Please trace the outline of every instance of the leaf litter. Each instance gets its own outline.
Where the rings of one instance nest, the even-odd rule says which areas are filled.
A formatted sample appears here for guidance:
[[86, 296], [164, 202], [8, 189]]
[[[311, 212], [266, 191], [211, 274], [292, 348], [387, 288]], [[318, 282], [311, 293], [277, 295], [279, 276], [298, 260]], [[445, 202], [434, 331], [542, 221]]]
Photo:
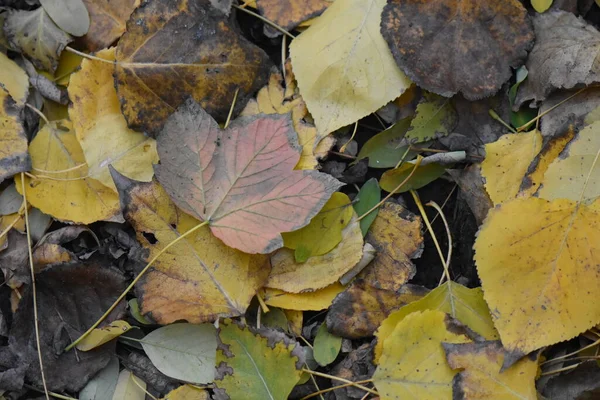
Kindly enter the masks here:
[[0, 163], [0, 330], [0, 389], [7, 398], [33, 398], [40, 394], [85, 399], [305, 399], [321, 395], [330, 399], [401, 398], [572, 398], [598, 390], [594, 373], [600, 312], [595, 301], [600, 285], [598, 270], [600, 119], [595, 60], [600, 17], [590, 0], [576, 7], [561, 1], [441, 1], [434, 4], [405, 0], [344, 0], [295, 3], [270, 1], [42, 0], [41, 5], [15, 0], [2, 13]]

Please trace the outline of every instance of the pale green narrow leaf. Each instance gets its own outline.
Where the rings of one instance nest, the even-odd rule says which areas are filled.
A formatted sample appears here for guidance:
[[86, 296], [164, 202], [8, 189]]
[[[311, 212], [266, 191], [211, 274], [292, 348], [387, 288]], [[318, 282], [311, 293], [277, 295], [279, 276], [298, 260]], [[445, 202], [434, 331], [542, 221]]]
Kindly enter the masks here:
[[[377, 179], [371, 178], [364, 184], [357, 195], [357, 200], [353, 205], [356, 213], [360, 218], [368, 211], [372, 209], [381, 199], [381, 191]], [[360, 220], [360, 226], [363, 236], [366, 236], [370, 226], [375, 219], [378, 213], [378, 207]]]
[[326, 366], [333, 362], [337, 357], [341, 348], [342, 342], [342, 338], [331, 334], [328, 330], [325, 323], [322, 323], [318, 330], [314, 341], [313, 354], [316, 361], [322, 366]]
[[115, 391], [119, 377], [119, 362], [117, 357], [112, 357], [107, 366], [94, 376], [79, 393], [79, 400], [111, 400]]
[[369, 139], [362, 147], [357, 157], [358, 160], [363, 159], [368, 157], [368, 166], [374, 168], [388, 168], [396, 166], [401, 159], [409, 160], [414, 157], [414, 153], [410, 152], [406, 154], [408, 147], [400, 145], [410, 125], [410, 118], [406, 118], [399, 121], [392, 126]]

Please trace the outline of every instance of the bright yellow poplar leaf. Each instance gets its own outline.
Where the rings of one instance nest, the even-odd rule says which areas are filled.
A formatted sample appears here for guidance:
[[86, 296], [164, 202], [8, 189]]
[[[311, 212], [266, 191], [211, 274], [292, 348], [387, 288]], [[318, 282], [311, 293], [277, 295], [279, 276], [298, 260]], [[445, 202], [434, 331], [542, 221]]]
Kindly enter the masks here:
[[529, 166], [541, 149], [542, 139], [540, 131], [535, 130], [525, 133], [505, 134], [496, 141], [485, 146], [486, 156], [485, 160], [481, 164], [481, 168], [482, 174], [486, 181], [485, 187], [494, 205], [502, 203], [515, 197], [519, 191], [523, 178], [527, 171]]
[[[120, 212], [118, 195], [97, 180], [87, 177], [88, 170], [83, 153], [72, 129], [71, 121], [63, 120], [43, 126], [29, 146], [34, 172], [42, 176], [38, 179], [26, 178], [26, 190], [28, 202], [41, 211], [60, 220], [84, 224], [110, 219]], [[16, 189], [21, 193], [21, 184], [20, 177], [16, 176]], [[35, 172], [36, 169], [46, 171], [59, 171], [71, 169], [64, 173]], [[83, 167], [73, 169], [83, 164]]]
[[576, 137], [569, 144], [565, 151], [549, 165], [542, 182], [542, 186], [538, 193], [539, 197], [551, 200], [563, 198], [587, 203], [600, 196], [600, 163], [598, 159], [600, 152], [600, 120], [580, 130]]
[[276, 69], [271, 72], [268, 85], [259, 90], [255, 99], [250, 100], [240, 115], [255, 115], [260, 113], [269, 114], [282, 114], [291, 113], [294, 129], [297, 133], [299, 145], [303, 148], [300, 159], [294, 169], [315, 169], [318, 165], [318, 160], [325, 157], [335, 142], [335, 137], [318, 135], [316, 127], [304, 120], [308, 113], [306, 105], [297, 88], [291, 65], [289, 61], [285, 63], [286, 72], [284, 89], [281, 73]]
[[445, 282], [444, 284], [436, 288], [421, 299], [407, 305], [392, 313], [383, 321], [375, 334], [377, 341], [374, 350], [374, 362], [378, 363], [383, 350], [383, 344], [401, 321], [413, 312], [431, 310], [437, 310], [445, 312], [480, 335], [489, 340], [499, 339], [498, 333], [494, 327], [487, 304], [485, 302], [481, 288], [470, 289], [454, 282]]
[[355, 214], [352, 209], [353, 216], [350, 223], [343, 229], [341, 242], [329, 252], [323, 255], [311, 257], [303, 263], [296, 262], [293, 251], [285, 248], [280, 249], [271, 256], [272, 271], [265, 286], [286, 291], [292, 293], [299, 293], [323, 288], [335, 282], [361, 260], [363, 249], [363, 238], [359, 223]]
[[466, 400], [537, 400], [538, 398], [535, 382], [538, 366], [537, 356], [533, 359], [526, 357], [502, 372], [505, 351], [499, 341], [487, 341], [458, 344], [444, 344], [447, 360], [451, 368], [463, 370], [454, 377], [455, 386], [453, 388], [455, 399], [460, 392], [460, 398]]
[[331, 304], [336, 296], [343, 291], [346, 287], [337, 282], [320, 289], [311, 292], [295, 293], [290, 293], [277, 289], [265, 288], [264, 299], [266, 304], [288, 310], [304, 310], [308, 311], [312, 310], [317, 311], [327, 309]]
[[296, 231], [283, 233], [284, 247], [295, 250], [295, 260], [300, 263], [304, 262], [311, 257], [325, 254], [339, 244], [342, 239], [342, 231], [349, 223], [354, 213], [351, 202], [346, 194], [339, 192], [335, 192], [316, 216], [312, 219], [308, 225]]
[[13, 61], [7, 57], [4, 53], [0, 53], [0, 82], [18, 105], [23, 106], [27, 99], [29, 92], [29, 78], [26, 72]]
[[452, 382], [455, 372], [447, 364], [442, 343], [466, 343], [471, 341], [466, 335], [456, 333], [456, 326], [446, 314], [440, 311], [425, 311], [410, 314], [401, 322], [396, 327], [390, 336], [385, 340], [379, 365], [373, 376], [373, 381], [382, 400], [403, 399], [435, 400], [452, 398]]
[[572, 338], [600, 322], [600, 310], [597, 306], [596, 297], [600, 289], [597, 267], [600, 263], [600, 198], [588, 205], [564, 199], [551, 201], [532, 197], [509, 201], [490, 211], [478, 234], [474, 247], [476, 264], [484, 293], [484, 297], [491, 310], [494, 323], [506, 348], [518, 354], [526, 354], [536, 349]]
[[72, 73], [78, 68], [79, 68], [84, 58], [68, 51], [61, 52], [61, 55], [59, 61], [58, 66], [54, 74], [54, 78], [57, 84], [61, 85], [68, 86]]
[[121, 320], [117, 320], [101, 328], [97, 328], [95, 329], [78, 343], [76, 347], [82, 351], [89, 351], [110, 341], [128, 331], [132, 328], [128, 322]]
[[[111, 165], [118, 171], [129, 178], [146, 182], [151, 180], [153, 175], [153, 164], [159, 163], [155, 140], [128, 128], [121, 110], [114, 84], [113, 72], [114, 68], [111, 64], [90, 60], [83, 60], [81, 69], [71, 76], [68, 90], [71, 101], [69, 112], [77, 138], [81, 146], [89, 167], [89, 175], [115, 191], [116, 189], [109, 172], [108, 166]], [[115, 48], [99, 51], [95, 56], [111, 61], [115, 60]]]
[[371, 113], [398, 97], [411, 85], [410, 81], [398, 67], [380, 31], [381, 14], [387, 0], [344, 0], [334, 2], [308, 29], [291, 42], [290, 49], [293, 69], [301, 92], [310, 112], [314, 118], [319, 134], [323, 135], [350, 124]]
[[535, 10], [539, 13], [542, 13], [549, 9], [553, 2], [553, 0], [531, 0], [531, 4]]

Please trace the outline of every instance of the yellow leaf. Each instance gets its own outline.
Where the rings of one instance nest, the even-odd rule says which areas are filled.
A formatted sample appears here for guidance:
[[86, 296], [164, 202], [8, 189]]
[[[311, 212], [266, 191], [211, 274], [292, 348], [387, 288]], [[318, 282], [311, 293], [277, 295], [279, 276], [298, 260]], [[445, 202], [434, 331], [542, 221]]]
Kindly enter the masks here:
[[349, 223], [354, 213], [350, 200], [346, 194], [339, 192], [335, 192], [316, 216], [305, 227], [293, 232], [281, 233], [284, 240], [284, 247], [295, 250], [295, 260], [300, 263], [304, 262], [310, 257], [326, 254], [339, 244], [342, 239], [342, 231]]
[[456, 376], [454, 380], [454, 399], [460, 392], [460, 398], [466, 400], [537, 400], [538, 398], [535, 382], [538, 366], [537, 356], [533, 359], [526, 357], [507, 369], [502, 371], [505, 352], [500, 343], [496, 341], [489, 341], [459, 344], [443, 344], [449, 365], [454, 369], [463, 369]]
[[2, 107], [0, 110], [0, 138], [2, 144], [0, 147], [0, 182], [5, 179], [11, 177], [17, 173], [29, 170], [31, 164], [30, 157], [27, 151], [27, 137], [22, 125], [20, 114], [21, 110], [9, 94], [6, 89], [0, 87], [0, 103]]
[[61, 54], [57, 68], [54, 74], [55, 82], [56, 84], [67, 86], [69, 83], [71, 75], [82, 63], [83, 57], [65, 50]]
[[[238, 316], [243, 314], [258, 289], [264, 285], [269, 273], [267, 256], [247, 254], [228, 247], [211, 233], [209, 226], [204, 226], [167, 250], [155, 263], [153, 268], [143, 277], [138, 285], [141, 314], [151, 313], [152, 319], [161, 324], [166, 324], [181, 320], [196, 323], [211, 321], [223, 316]], [[149, 252], [145, 259], [150, 260], [167, 245], [200, 222], [176, 208], [163, 188], [155, 182], [143, 183], [132, 181], [121, 175], [115, 174], [115, 182], [123, 199], [125, 217], [135, 228], [138, 240]]]
[[500, 137], [496, 142], [485, 145], [486, 157], [481, 166], [481, 172], [486, 181], [485, 187], [494, 205], [502, 203], [515, 197], [519, 191], [520, 186], [530, 164], [541, 149], [542, 139], [540, 132], [536, 130], [526, 133], [506, 134]]
[[185, 384], [171, 391], [162, 399], [165, 400], [210, 400], [210, 396], [206, 390], [199, 389], [187, 384]]
[[265, 294], [264, 299], [266, 304], [288, 310], [304, 310], [308, 311], [312, 310], [316, 311], [326, 309], [330, 306], [334, 298], [346, 288], [337, 282], [316, 291], [300, 293], [288, 293], [277, 289], [265, 288]]
[[4, 53], [0, 53], [0, 82], [17, 104], [21, 106], [26, 102], [29, 92], [29, 78], [26, 72], [13, 61], [7, 57]]
[[396, 327], [390, 336], [384, 342], [380, 363], [373, 376], [373, 380], [382, 400], [405, 398], [410, 399], [429, 400], [452, 399], [452, 381], [455, 373], [446, 363], [442, 342], [451, 343], [466, 343], [470, 341], [468, 337], [463, 334], [458, 334], [449, 317], [441, 311], [426, 311], [411, 313], [401, 322]]
[[[61, 220], [84, 224], [110, 219], [120, 212], [118, 195], [96, 180], [86, 177], [88, 170], [86, 166], [65, 173], [51, 174], [52, 178], [41, 178], [34, 181], [27, 176], [26, 181], [27, 200], [34, 206], [43, 212]], [[46, 125], [41, 129], [29, 147], [33, 167], [47, 171], [55, 171], [69, 169], [85, 163], [84, 155], [72, 129], [71, 121], [63, 120]], [[16, 190], [21, 191], [20, 177], [16, 176]]]
[[531, 4], [535, 10], [539, 13], [542, 13], [549, 9], [553, 2], [553, 0], [531, 0]]
[[[153, 164], [159, 163], [155, 140], [141, 133], [130, 130], [122, 113], [114, 84], [113, 72], [114, 68], [111, 64], [89, 60], [83, 60], [81, 69], [72, 75], [68, 91], [72, 103], [68, 111], [77, 137], [89, 167], [88, 175], [116, 191], [107, 166], [111, 165], [118, 171], [129, 178], [146, 182], [151, 180], [153, 175]], [[99, 52], [95, 56], [111, 61], [115, 60], [115, 49], [111, 48]]]
[[493, 324], [488, 307], [484, 300], [481, 288], [470, 289], [453, 282], [446, 282], [421, 299], [407, 305], [392, 313], [383, 321], [375, 334], [377, 340], [374, 350], [374, 362], [377, 363], [381, 356], [384, 342], [392, 333], [397, 325], [409, 315], [414, 312], [429, 310], [437, 310], [445, 312], [471, 329], [478, 334], [489, 340], [498, 339], [498, 334]]
[[568, 144], [566, 150], [548, 166], [543, 179], [541, 187], [538, 193], [539, 197], [551, 200], [562, 198], [577, 201], [589, 202], [600, 196], [600, 164], [598, 160], [600, 153], [600, 120], [580, 130], [576, 137]]
[[271, 255], [272, 271], [265, 286], [286, 291], [292, 293], [299, 293], [323, 288], [337, 281], [341, 276], [352, 268], [362, 257], [363, 240], [359, 222], [352, 209], [353, 215], [351, 221], [342, 232], [342, 241], [333, 249], [324, 255], [311, 257], [304, 263], [295, 262], [293, 251], [283, 248]]
[[295, 80], [290, 63], [286, 61], [285, 90], [282, 85], [283, 78], [276, 68], [271, 73], [268, 85], [259, 90], [255, 99], [251, 99], [240, 115], [253, 115], [261, 113], [268, 114], [285, 114], [291, 112], [292, 119], [294, 128], [298, 136], [298, 141], [302, 149], [301, 157], [294, 169], [315, 169], [318, 165], [318, 159], [325, 157], [335, 142], [335, 138], [331, 136], [318, 136], [316, 128], [304, 120], [308, 113], [305, 102], [298, 92]]
[[381, 14], [386, 0], [343, 0], [334, 2], [308, 29], [291, 42], [290, 49], [293, 69], [301, 92], [310, 112], [314, 118], [319, 134], [323, 135], [350, 124], [371, 113], [398, 97], [411, 85], [410, 81], [398, 67], [380, 31]]
[[297, 336], [302, 336], [303, 318], [303, 311], [292, 310], [288, 310], [284, 309], [283, 312], [287, 318], [288, 324], [289, 329], [291, 333]]
[[80, 351], [88, 351], [98, 347], [118, 337], [132, 328], [130, 324], [125, 321], [117, 320], [110, 324], [101, 328], [96, 328], [80, 341], [76, 346]]
[[572, 338], [582, 332], [600, 322], [600, 310], [596, 304], [596, 296], [600, 288], [600, 281], [596, 266], [600, 264], [600, 199], [588, 205], [562, 199], [551, 201], [532, 197], [510, 201], [491, 210], [481, 228], [474, 246], [478, 273], [481, 280], [485, 299], [492, 311], [492, 318], [506, 348], [517, 353], [526, 354], [536, 349]]

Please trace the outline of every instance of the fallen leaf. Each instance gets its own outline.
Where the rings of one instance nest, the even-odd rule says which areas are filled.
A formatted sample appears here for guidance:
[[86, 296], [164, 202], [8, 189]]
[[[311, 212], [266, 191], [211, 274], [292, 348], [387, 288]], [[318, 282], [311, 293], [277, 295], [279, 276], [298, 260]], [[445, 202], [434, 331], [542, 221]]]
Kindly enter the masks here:
[[385, 4], [385, 0], [351, 0], [334, 2], [316, 21], [312, 26], [291, 42], [290, 49], [293, 69], [301, 92], [320, 134], [326, 134], [346, 125], [353, 123], [383, 106], [398, 97], [412, 84], [396, 65], [379, 30], [381, 12]]
[[[153, 178], [153, 164], [159, 163], [155, 140], [135, 131], [130, 130], [121, 112], [112, 74], [114, 69], [111, 64], [90, 60], [84, 60], [79, 71], [72, 75], [68, 90], [71, 101], [69, 113], [77, 139], [81, 146], [88, 166], [88, 175], [116, 192], [116, 188], [112, 180], [107, 165], [111, 165], [122, 174], [132, 179], [147, 182]], [[115, 61], [114, 48], [99, 51], [95, 56], [110, 61]]]
[[139, 303], [137, 298], [133, 298], [128, 301], [128, 306], [131, 316], [138, 322], [144, 325], [151, 325], [154, 323], [153, 322], [141, 314]]
[[589, 203], [600, 196], [600, 165], [597, 161], [600, 153], [600, 120], [582, 129], [553, 162], [548, 167], [545, 173], [537, 195], [541, 198], [549, 200], [562, 199], [567, 199], [578, 202]]
[[595, 360], [581, 362], [577, 367], [565, 374], [562, 374], [552, 379], [547, 385], [542, 392], [545, 398], [556, 400], [581, 400], [592, 399], [600, 394], [600, 368]]
[[316, 311], [326, 309], [330, 306], [335, 297], [345, 289], [346, 287], [337, 282], [323, 288], [311, 292], [295, 293], [288, 293], [278, 289], [265, 288], [264, 302], [270, 306], [280, 307], [287, 310], [314, 310]]
[[381, 31], [398, 65], [417, 85], [426, 90], [449, 98], [460, 91], [468, 100], [475, 100], [494, 95], [511, 76], [511, 69], [521, 66], [533, 44], [534, 33], [526, 10], [519, 0], [497, 2], [493, 0], [482, 1], [472, 0], [466, 1], [444, 0], [433, 3], [414, 1], [389, 0], [382, 14]]
[[[59, 85], [68, 86], [70, 79], [71, 74], [77, 70], [80, 66], [83, 60], [83, 57], [67, 51], [61, 53], [59, 60], [58, 65], [54, 74], [55, 83]], [[67, 118], [69, 116], [65, 115], [65, 117], [59, 119]], [[52, 104], [56, 106], [56, 103]]]
[[[600, 88], [592, 87], [588, 87], [587, 89], [570, 100], [565, 102], [559, 107], [555, 106], [575, 94], [578, 90], [562, 90], [552, 93], [548, 97], [540, 106], [539, 111], [542, 116], [540, 122], [542, 135], [546, 141], [563, 135], [571, 125], [577, 130], [591, 123], [585, 121], [591, 113], [600, 106]], [[552, 108], [552, 112], [547, 112]]]
[[481, 164], [481, 172], [486, 181], [485, 186], [487, 192], [495, 205], [502, 203], [515, 197], [519, 191], [521, 184], [531, 162], [539, 152], [542, 146], [542, 138], [539, 131], [535, 130], [525, 133], [506, 134], [496, 141], [485, 146], [486, 154], [486, 158]]
[[455, 376], [453, 382], [453, 397], [459, 396], [466, 400], [476, 399], [503, 400], [517, 399], [522, 400], [538, 400], [538, 396], [535, 383], [538, 366], [537, 355], [524, 358], [507, 369], [502, 370], [505, 352], [500, 342], [496, 341], [479, 342], [455, 344], [451, 343], [442, 343], [449, 366], [453, 369], [462, 369]]
[[13, 229], [10, 229], [3, 238], [6, 240], [7, 247], [4, 251], [0, 252], [0, 269], [2, 270], [6, 284], [12, 289], [18, 288], [25, 284], [29, 284], [31, 275], [29, 263], [29, 259], [27, 243], [27, 237]]
[[432, 182], [444, 174], [446, 168], [442, 165], [435, 163], [428, 164], [423, 166], [418, 166], [408, 181], [398, 189], [395, 190], [411, 173], [415, 168], [415, 164], [411, 162], [405, 162], [400, 167], [385, 171], [379, 182], [381, 188], [387, 192], [402, 193], [411, 190], [415, 190], [425, 186]]
[[126, 369], [121, 371], [113, 396], [112, 400], [144, 400], [146, 395], [146, 383], [141, 380], [128, 370]]
[[236, 26], [223, 14], [212, 7], [209, 0], [189, 2], [185, 0], [153, 0], [136, 9], [132, 14], [127, 24], [127, 32], [120, 38], [116, 51], [115, 82], [123, 113], [131, 129], [143, 131], [152, 134], [158, 133], [168, 117], [188, 98], [192, 98], [217, 119], [226, 119], [236, 90], [239, 89], [235, 107], [238, 112], [243, 108], [249, 96], [266, 83], [271, 63], [266, 53], [239, 34]]
[[488, 340], [494, 340], [499, 338], [491, 318], [489, 309], [484, 299], [481, 288], [470, 289], [451, 281], [443, 284], [434, 289], [421, 299], [406, 305], [390, 314], [381, 324], [375, 334], [377, 340], [374, 351], [374, 362], [378, 363], [382, 353], [385, 340], [393, 333], [396, 326], [405, 318], [414, 312], [420, 312], [428, 310], [438, 310], [444, 312], [465, 325], [478, 334]]
[[552, 4], [554, 0], [531, 0], [531, 3], [533, 7], [538, 13], [542, 13], [548, 10]]
[[217, 343], [215, 327], [211, 324], [203, 324], [197, 325], [185, 323], [177, 323], [154, 330], [144, 337], [141, 343], [147, 355], [159, 371], [168, 376], [180, 380], [197, 384], [205, 384], [213, 381], [215, 372], [214, 368], [216, 356]]
[[[309, 0], [301, 2], [297, 2], [290, 0], [278, 1], [280, 0], [256, 0], [256, 5], [261, 15], [283, 28], [289, 31], [298, 26], [302, 22], [321, 15], [334, 0]], [[280, 32], [265, 24], [265, 33], [271, 37], [282, 34]]]
[[288, 249], [281, 249], [271, 255], [272, 270], [266, 285], [268, 287], [282, 290], [292, 293], [299, 293], [323, 288], [335, 282], [356, 264], [360, 261], [362, 255], [363, 241], [361, 230], [355, 214], [352, 210], [353, 216], [349, 224], [343, 229], [341, 242], [333, 249], [324, 255], [311, 257], [302, 263], [296, 262], [294, 252]]
[[336, 297], [329, 309], [326, 319], [327, 326], [332, 333], [350, 339], [357, 339], [371, 336], [390, 313], [407, 304], [420, 299], [427, 293], [427, 289], [415, 285], [405, 284], [397, 291], [378, 289], [370, 285], [364, 280], [359, 278], [354, 280], [347, 289]]
[[117, 320], [101, 328], [96, 328], [78, 343], [76, 347], [82, 351], [89, 351], [110, 341], [128, 331], [132, 328], [127, 321]]
[[595, 62], [596, 55], [600, 49], [600, 34], [594, 27], [572, 13], [561, 11], [555, 11], [537, 15], [533, 18], [536, 40], [532, 51], [528, 58], [526, 66], [529, 72], [527, 80], [520, 87], [514, 104], [519, 107], [525, 102], [531, 100], [535, 102], [543, 101], [553, 91], [557, 89], [570, 89], [580, 85], [588, 85], [600, 81], [600, 70]]
[[270, 76], [268, 85], [259, 90], [255, 99], [250, 99], [240, 115], [255, 115], [260, 113], [269, 114], [284, 114], [291, 113], [294, 129], [297, 134], [299, 143], [302, 148], [300, 159], [294, 169], [315, 169], [318, 165], [318, 160], [327, 156], [328, 152], [335, 143], [335, 138], [331, 136], [318, 135], [316, 127], [305, 120], [308, 113], [305, 102], [299, 94], [289, 59], [285, 64], [285, 89], [282, 85], [284, 79], [278, 69], [273, 68]]
[[119, 377], [119, 359], [115, 356], [110, 359], [110, 360], [106, 367], [105, 367], [87, 383], [85, 387], [80, 391], [78, 396], [79, 400], [112, 400], [113, 396]]
[[[129, 370], [135, 375], [145, 382], [150, 390], [157, 392], [164, 393], [168, 392], [178, 386], [180, 381], [170, 378], [160, 372], [154, 365], [150, 359], [141, 353], [137, 352], [129, 352], [126, 358], [121, 356], [120, 360], [124, 367]], [[141, 348], [141, 344], [129, 340], [128, 344]], [[136, 339], [142, 340], [143, 334], [142, 335]]]
[[42, 6], [32, 11], [26, 11], [22, 10], [9, 12], [5, 20], [3, 30], [7, 40], [12, 48], [23, 53], [32, 61], [36, 68], [45, 70], [53, 73], [57, 66], [60, 55], [63, 50], [73, 39], [56, 25], [48, 15]]
[[10, 96], [6, 89], [0, 87], [0, 100], [2, 107], [0, 110], [0, 145], [0, 182], [14, 175], [31, 169], [31, 160], [27, 148], [27, 138], [22, 123], [21, 114], [21, 109]]
[[296, 231], [282, 234], [284, 242], [284, 247], [295, 250], [294, 256], [297, 263], [304, 263], [308, 258], [326, 254], [338, 245], [342, 239], [342, 231], [350, 222], [354, 214], [351, 202], [347, 195], [336, 191], [325, 204], [319, 213], [313, 217], [308, 225]]
[[445, 98], [431, 93], [425, 93], [423, 98], [417, 106], [415, 113], [405, 137], [404, 141], [411, 143], [419, 143], [435, 139], [449, 134], [456, 127], [457, 121], [457, 116], [455, 111], [452, 106], [450, 99]]
[[[101, 316], [117, 298], [125, 288], [125, 279], [118, 270], [93, 263], [86, 264], [62, 265], [48, 269], [36, 275], [37, 312], [40, 329], [40, 339], [46, 382], [49, 390], [59, 392], [65, 390], [77, 392], [98, 372], [107, 365], [114, 354], [114, 343], [108, 343], [89, 352], [62, 351], [73, 339], [78, 337]], [[8, 346], [0, 349], [0, 364], [26, 368], [27, 380], [38, 387], [42, 387], [35, 331], [32, 293], [30, 286], [23, 295], [15, 314], [9, 335]], [[120, 303], [107, 320], [107, 324], [124, 313], [124, 303]], [[7, 365], [5, 357], [10, 357], [11, 363]]]
[[404, 118], [385, 130], [370, 138], [361, 148], [357, 156], [357, 161], [368, 157], [368, 166], [374, 168], [391, 168], [396, 166], [401, 160], [413, 158], [416, 154], [408, 150], [408, 146], [401, 145], [407, 131], [410, 126], [411, 118]]
[[[381, 191], [377, 179], [371, 178], [362, 186], [356, 197], [355, 202], [352, 204], [357, 215], [362, 218], [360, 221], [360, 225], [363, 236], [366, 236], [371, 225], [377, 216], [379, 211], [379, 207], [372, 211], [370, 210], [381, 201]], [[368, 215], [364, 214], [371, 211]]]
[[23, 204], [23, 198], [17, 191], [14, 183], [4, 189], [0, 194], [0, 216], [12, 214], [17, 213]]
[[90, 26], [90, 17], [85, 5], [82, 0], [40, 0], [41, 5], [49, 16], [55, 22], [58, 27], [67, 33], [77, 37], [83, 36], [87, 33]]
[[[119, 204], [118, 195], [95, 179], [87, 177], [88, 168], [82, 167], [65, 173], [51, 174], [52, 178], [39, 178], [34, 181], [29, 177], [25, 177], [25, 189], [28, 202], [42, 211], [60, 220], [84, 224], [110, 219], [119, 213]], [[72, 168], [85, 163], [85, 159], [81, 148], [77, 140], [70, 121], [64, 120], [45, 125], [38, 133], [29, 146], [33, 168], [48, 171], [59, 171]], [[21, 179], [17, 176], [15, 180], [17, 190], [21, 191]]]
[[442, 342], [451, 343], [465, 343], [471, 340], [459, 329], [445, 313], [438, 311], [425, 311], [410, 314], [400, 323], [396, 327], [390, 336], [385, 340], [379, 366], [373, 376], [373, 381], [382, 400], [402, 398], [435, 399], [452, 399], [452, 381], [455, 373], [446, 363]]
[[280, 232], [294, 231], [307, 225], [341, 184], [331, 176], [310, 170], [300, 171], [292, 170], [299, 160], [300, 152], [289, 116], [265, 115], [237, 118], [226, 130], [221, 130], [214, 119], [192, 100], [187, 102], [169, 118], [158, 138], [158, 150], [161, 161], [155, 168], [156, 177], [176, 204], [183, 210], [196, 218], [209, 222], [212, 233], [227, 245], [249, 253], [269, 253], [281, 247], [283, 242]]
[[83, 44], [90, 52], [95, 52], [108, 47], [126, 31], [126, 23], [133, 11], [139, 6], [140, 0], [83, 0], [84, 3], [89, 13], [90, 25], [86, 35], [80, 39]]
[[288, 325], [288, 329], [289, 333], [294, 336], [301, 336], [302, 332], [304, 319], [304, 315], [303, 311], [297, 310], [290, 310], [282, 309], [287, 319]]
[[322, 366], [326, 366], [332, 363], [337, 357], [341, 349], [342, 343], [342, 338], [332, 334], [328, 331], [326, 323], [322, 323], [317, 331], [317, 333], [313, 345], [313, 351], [314, 357], [318, 364]]
[[[143, 276], [137, 286], [142, 315], [150, 314], [153, 320], [161, 324], [168, 324], [182, 319], [192, 323], [213, 321], [222, 316], [242, 316], [256, 292], [266, 282], [269, 272], [267, 256], [246, 254], [228, 247], [212, 235], [208, 227], [203, 227], [166, 251], [154, 264], [154, 269]], [[183, 233], [200, 223], [174, 206], [164, 189], [155, 182], [147, 183], [135, 182], [113, 171], [113, 176], [121, 198], [125, 218], [134, 226], [138, 240], [149, 252], [145, 259], [150, 259]]]
[[4, 53], [0, 53], [0, 82], [18, 106], [23, 106], [27, 99], [29, 92], [29, 78], [26, 72], [13, 61], [7, 57]]
[[167, 400], [210, 400], [211, 398], [207, 391], [194, 387], [190, 385], [183, 385], [168, 393], [165, 397], [160, 399]]
[[485, 188], [485, 183], [481, 173], [481, 168], [480, 164], [473, 164], [464, 169], [447, 169], [446, 171], [454, 180], [458, 185], [461, 191], [461, 196], [467, 203], [476, 220], [477, 226], [482, 224], [490, 208], [492, 208], [493, 204]]
[[524, 107], [518, 111], [512, 110], [518, 90], [522, 82], [525, 81], [528, 75], [528, 69], [523, 65], [515, 72], [515, 83], [510, 87], [508, 95], [511, 108], [510, 121], [512, 126], [518, 128], [527, 125], [528, 129], [532, 127], [531, 121], [534, 120], [537, 115], [537, 110], [529, 107]]
[[223, 391], [232, 399], [286, 399], [300, 378], [304, 360], [302, 347], [281, 333], [270, 330], [261, 330], [257, 332], [248, 327], [241, 326], [234, 322], [225, 320], [221, 323], [218, 334], [219, 342], [219, 349], [217, 353], [217, 379], [213, 382], [219, 390]]

